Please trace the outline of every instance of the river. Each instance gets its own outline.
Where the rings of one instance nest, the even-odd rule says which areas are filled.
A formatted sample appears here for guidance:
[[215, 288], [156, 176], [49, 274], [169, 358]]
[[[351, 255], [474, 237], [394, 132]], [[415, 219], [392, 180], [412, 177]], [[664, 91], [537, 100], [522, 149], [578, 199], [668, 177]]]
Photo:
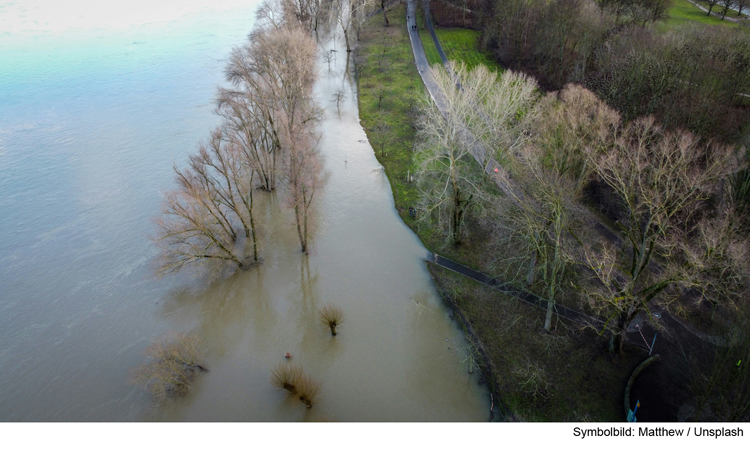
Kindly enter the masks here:
[[[343, 51], [329, 69], [321, 57], [316, 94], [328, 113], [321, 124], [325, 185], [318, 195], [311, 255], [301, 254], [292, 216], [283, 206], [284, 191], [258, 194], [262, 216], [262, 265], [213, 282], [189, 272], [157, 279], [153, 271], [154, 245], [148, 239], [161, 204], [161, 193], [175, 186], [171, 164], [181, 166], [219, 120], [212, 112], [216, 86], [223, 84], [223, 71], [230, 48], [243, 42], [252, 27], [257, 2], [221, 1], [172, 2], [145, 17], [137, 11], [148, 3], [122, 2], [122, 13], [104, 15], [89, 1], [87, 13], [56, 15], [27, 1], [0, 5], [0, 151], [0, 368], [0, 421], [293, 421], [316, 420], [359, 421], [486, 421], [490, 410], [487, 392], [467, 371], [465, 342], [439, 298], [423, 263], [427, 251], [396, 214], [388, 181], [358, 121], [356, 96]], [[156, 403], [141, 388], [128, 384], [129, 371], [143, 361], [145, 348], [154, 339], [170, 332], [189, 332], [205, 342], [205, 363], [211, 372], [201, 375], [185, 398]], [[284, 362], [284, 352], [322, 383], [320, 402], [310, 410], [271, 385], [271, 370]], [[335, 339], [317, 320], [316, 309], [329, 301], [342, 307], [346, 318]], [[332, 97], [339, 88], [347, 94], [339, 115]], [[344, 43], [321, 38], [321, 49], [342, 48]]]

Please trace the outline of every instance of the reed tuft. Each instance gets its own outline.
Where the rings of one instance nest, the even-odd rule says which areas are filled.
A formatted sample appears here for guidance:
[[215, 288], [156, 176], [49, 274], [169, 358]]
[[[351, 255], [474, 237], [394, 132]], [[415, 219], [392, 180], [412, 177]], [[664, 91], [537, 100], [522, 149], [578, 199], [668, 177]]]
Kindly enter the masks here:
[[321, 384], [310, 377], [310, 376], [303, 374], [298, 383], [298, 396], [300, 401], [308, 408], [312, 408], [319, 398], [320, 388]]
[[319, 312], [321, 321], [330, 328], [332, 336], [337, 336], [336, 328], [343, 322], [343, 312], [340, 307], [331, 304], [327, 304], [321, 308]]
[[272, 371], [272, 383], [279, 388], [286, 390], [293, 394], [298, 394], [298, 385], [303, 376], [303, 371], [299, 365], [291, 365], [280, 365]]

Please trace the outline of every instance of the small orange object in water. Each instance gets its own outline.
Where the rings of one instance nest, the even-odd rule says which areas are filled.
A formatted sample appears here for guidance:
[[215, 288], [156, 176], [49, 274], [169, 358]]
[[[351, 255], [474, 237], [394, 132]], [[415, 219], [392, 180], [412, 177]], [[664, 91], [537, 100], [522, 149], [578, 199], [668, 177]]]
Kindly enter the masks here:
[[291, 354], [288, 352], [287, 352], [284, 354], [285, 358], [289, 359], [291, 358]]
[[495, 168], [494, 171], [496, 173], [498, 173], [498, 168]]

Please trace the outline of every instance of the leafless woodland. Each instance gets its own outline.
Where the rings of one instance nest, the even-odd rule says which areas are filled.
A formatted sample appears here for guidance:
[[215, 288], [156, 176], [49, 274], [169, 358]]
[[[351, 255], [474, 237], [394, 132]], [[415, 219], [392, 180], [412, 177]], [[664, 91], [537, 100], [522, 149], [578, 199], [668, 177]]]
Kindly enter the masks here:
[[275, 191], [279, 182], [285, 186], [286, 205], [293, 213], [302, 252], [308, 252], [311, 232], [310, 218], [316, 191], [321, 186], [321, 165], [318, 153], [319, 136], [315, 126], [323, 113], [312, 93], [317, 76], [316, 69], [317, 46], [312, 34], [319, 19], [322, 2], [268, 1], [258, 11], [258, 24], [245, 44], [233, 50], [225, 72], [229, 87], [217, 89], [216, 113], [223, 119], [206, 143], [200, 144], [197, 153], [190, 156], [187, 168], [174, 167], [178, 187], [165, 193], [162, 215], [156, 222], [158, 232], [154, 239], [160, 250], [158, 272], [162, 274], [198, 264], [212, 263], [211, 267], [218, 271], [225, 268], [245, 269], [261, 261], [262, 250], [259, 217], [255, 212], [254, 190]]

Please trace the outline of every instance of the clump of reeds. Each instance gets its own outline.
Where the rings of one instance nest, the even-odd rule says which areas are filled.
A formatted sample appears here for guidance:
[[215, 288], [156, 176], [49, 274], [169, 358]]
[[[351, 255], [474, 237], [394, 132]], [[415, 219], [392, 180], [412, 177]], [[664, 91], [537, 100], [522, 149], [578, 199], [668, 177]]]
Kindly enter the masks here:
[[343, 311], [338, 307], [331, 304], [327, 304], [319, 310], [321, 322], [325, 324], [330, 328], [332, 336], [337, 336], [336, 328], [343, 322]]
[[309, 408], [311, 408], [318, 398], [320, 389], [320, 383], [317, 382], [308, 375], [303, 374], [298, 383], [297, 387], [299, 400]]
[[300, 366], [296, 365], [281, 365], [272, 371], [272, 381], [274, 385], [288, 391], [293, 394], [298, 394], [298, 389], [297, 387], [303, 375], [303, 372]]
[[311, 408], [318, 399], [320, 388], [320, 384], [305, 373], [299, 365], [282, 365], [272, 371], [272, 381], [274, 385], [289, 392], [300, 400], [306, 407]]
[[131, 383], [142, 385], [146, 389], [150, 391], [157, 400], [169, 397], [185, 395], [189, 390], [196, 374], [200, 372], [207, 372], [206, 367], [199, 363], [201, 355], [200, 348], [200, 343], [197, 338], [183, 334], [173, 334], [156, 340], [146, 350], [147, 360], [131, 372]]

